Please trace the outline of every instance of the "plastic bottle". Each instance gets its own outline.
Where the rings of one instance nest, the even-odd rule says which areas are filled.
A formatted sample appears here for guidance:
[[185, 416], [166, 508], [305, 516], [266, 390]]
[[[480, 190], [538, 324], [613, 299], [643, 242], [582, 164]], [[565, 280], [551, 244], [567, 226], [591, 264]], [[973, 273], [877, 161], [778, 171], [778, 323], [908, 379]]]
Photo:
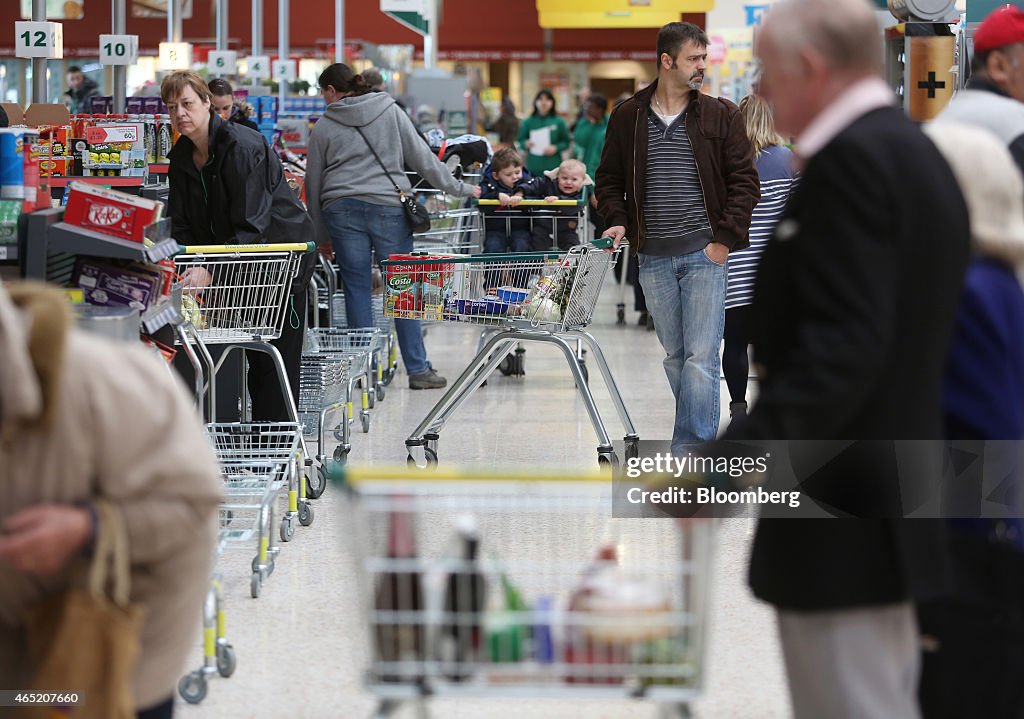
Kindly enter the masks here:
[[448, 574], [443, 605], [444, 618], [438, 640], [438, 657], [444, 664], [444, 674], [454, 681], [464, 681], [472, 675], [475, 663], [479, 660], [483, 642], [483, 611], [486, 604], [487, 582], [479, 563], [479, 533], [475, 519], [471, 516], [459, 517], [457, 527], [460, 568]]
[[[377, 659], [381, 662], [419, 664], [424, 658], [422, 618], [415, 616], [411, 617], [380, 618], [375, 622]], [[378, 575], [375, 596], [375, 609], [379, 612], [396, 612], [421, 614], [423, 610], [423, 597], [420, 572], [393, 566]], [[417, 553], [412, 515], [407, 512], [391, 511], [389, 515], [387, 557], [398, 565], [417, 558]], [[418, 680], [422, 674], [421, 666], [410, 670], [404, 667], [381, 667], [380, 680], [386, 682], [408, 682]]]

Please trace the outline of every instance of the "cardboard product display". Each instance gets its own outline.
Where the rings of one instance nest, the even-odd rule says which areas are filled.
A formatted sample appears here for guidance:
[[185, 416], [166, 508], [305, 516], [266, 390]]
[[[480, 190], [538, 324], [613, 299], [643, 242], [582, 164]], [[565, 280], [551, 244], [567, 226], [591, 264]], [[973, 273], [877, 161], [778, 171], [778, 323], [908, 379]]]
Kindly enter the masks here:
[[24, 124], [24, 111], [22, 107], [15, 103], [0, 103], [0, 107], [6, 112], [11, 126]]
[[114, 124], [98, 125], [85, 130], [86, 147], [81, 156], [83, 168], [91, 176], [145, 176], [148, 172], [148, 167], [144, 127], [143, 123], [120, 123]]
[[55, 104], [33, 103], [26, 110], [24, 114], [24, 123], [30, 126], [37, 127], [45, 125], [66, 125], [70, 124], [70, 114], [68, 108], [62, 104]]
[[100, 306], [127, 306], [143, 311], [156, 302], [161, 295], [164, 279], [160, 271], [138, 263], [125, 263], [109, 262], [87, 257], [79, 257], [76, 263], [72, 284], [82, 290], [85, 303]]
[[143, 242], [146, 228], [154, 222], [160, 219], [162, 208], [161, 202], [91, 185], [85, 182], [73, 182], [70, 186], [70, 191], [64, 221], [70, 224], [105, 234], [136, 242]]

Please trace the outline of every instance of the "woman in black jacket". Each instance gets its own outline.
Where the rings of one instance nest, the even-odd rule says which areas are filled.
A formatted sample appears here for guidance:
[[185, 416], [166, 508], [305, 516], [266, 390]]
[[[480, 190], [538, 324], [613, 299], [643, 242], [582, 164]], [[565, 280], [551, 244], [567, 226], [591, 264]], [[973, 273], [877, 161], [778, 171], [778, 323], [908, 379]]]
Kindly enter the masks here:
[[[313, 236], [313, 226], [305, 210], [286, 182], [281, 165], [260, 133], [222, 119], [212, 111], [211, 94], [204, 80], [193, 71], [178, 71], [166, 76], [161, 85], [161, 96], [168, 108], [173, 126], [181, 136], [170, 153], [168, 210], [174, 238], [182, 245], [281, 243], [309, 241]], [[282, 354], [293, 398], [297, 397], [306, 301], [306, 288], [315, 258], [312, 254], [305, 256], [285, 309], [286, 317], [281, 337], [272, 343]], [[252, 400], [252, 416], [255, 421], [290, 421], [288, 407], [276, 380], [277, 376], [271, 357], [262, 353], [249, 353], [249, 388]], [[211, 280], [202, 268], [192, 268], [185, 279], [188, 284], [202, 286]]]

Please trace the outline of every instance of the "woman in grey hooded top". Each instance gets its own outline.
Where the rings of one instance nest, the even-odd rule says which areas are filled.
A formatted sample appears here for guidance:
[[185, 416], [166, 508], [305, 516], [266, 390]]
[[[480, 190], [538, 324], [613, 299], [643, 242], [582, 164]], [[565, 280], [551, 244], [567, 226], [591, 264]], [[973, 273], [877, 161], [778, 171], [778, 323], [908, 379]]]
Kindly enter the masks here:
[[[412, 252], [412, 234], [395, 185], [407, 194], [412, 190], [404, 171], [407, 164], [434, 187], [456, 196], [479, 196], [479, 189], [454, 178], [415, 129], [410, 119], [387, 93], [373, 92], [361, 76], [342, 63], [329, 66], [319, 77], [319, 87], [329, 106], [312, 131], [308, 151], [306, 182], [308, 211], [315, 223], [319, 245], [328, 253], [332, 250], [338, 263], [345, 295], [348, 326], [368, 327], [373, 325], [370, 299], [372, 286], [371, 249], [380, 261], [392, 255]], [[433, 389], [445, 386], [446, 380], [435, 372], [428, 361], [418, 320], [396, 319], [395, 326], [411, 389]]]

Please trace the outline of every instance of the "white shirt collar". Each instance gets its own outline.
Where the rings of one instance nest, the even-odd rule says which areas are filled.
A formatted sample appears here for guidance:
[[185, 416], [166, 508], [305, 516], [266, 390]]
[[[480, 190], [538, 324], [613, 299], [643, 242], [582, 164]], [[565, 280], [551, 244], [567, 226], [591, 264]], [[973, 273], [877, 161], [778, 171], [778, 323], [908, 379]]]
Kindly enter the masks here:
[[811, 122], [797, 140], [795, 152], [804, 163], [822, 150], [844, 130], [868, 112], [884, 107], [893, 106], [895, 99], [893, 91], [881, 78], [871, 77], [857, 82], [845, 90]]

